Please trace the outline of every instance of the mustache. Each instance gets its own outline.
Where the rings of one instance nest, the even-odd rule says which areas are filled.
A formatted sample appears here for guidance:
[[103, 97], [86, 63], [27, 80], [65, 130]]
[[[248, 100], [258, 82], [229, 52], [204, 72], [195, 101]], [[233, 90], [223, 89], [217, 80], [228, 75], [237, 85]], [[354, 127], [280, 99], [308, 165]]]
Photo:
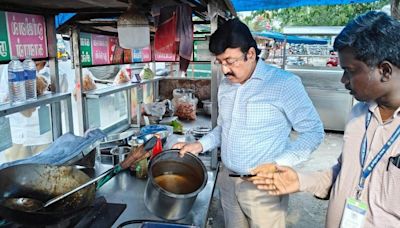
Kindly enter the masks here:
[[226, 76], [224, 77], [229, 77], [230, 76], [235, 77], [234, 73], [228, 73], [224, 75]]

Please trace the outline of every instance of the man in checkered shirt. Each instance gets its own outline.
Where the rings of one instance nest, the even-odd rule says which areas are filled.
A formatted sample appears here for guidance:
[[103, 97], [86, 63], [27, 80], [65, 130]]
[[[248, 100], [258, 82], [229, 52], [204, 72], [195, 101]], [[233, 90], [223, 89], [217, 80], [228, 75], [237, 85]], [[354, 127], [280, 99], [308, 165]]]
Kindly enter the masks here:
[[[220, 65], [225, 77], [221, 82], [218, 91], [218, 103], [219, 113], [216, 127], [208, 134], [192, 144], [178, 143], [172, 147], [180, 150], [181, 155], [187, 152], [197, 154], [220, 146], [223, 165], [218, 178], [226, 228], [247, 227], [285, 227], [285, 217], [287, 210], [288, 196], [271, 196], [260, 190], [251, 182], [243, 178], [229, 177], [230, 173], [247, 174], [261, 165], [265, 167], [276, 167], [272, 164], [287, 165], [295, 165], [306, 160], [322, 141], [324, 134], [323, 127], [319, 117], [299, 78], [293, 74], [268, 65], [258, 58], [260, 51], [247, 26], [237, 19], [231, 19], [216, 30], [211, 36], [209, 49], [216, 57], [215, 64]], [[295, 139], [289, 138], [292, 128], [296, 133]]]

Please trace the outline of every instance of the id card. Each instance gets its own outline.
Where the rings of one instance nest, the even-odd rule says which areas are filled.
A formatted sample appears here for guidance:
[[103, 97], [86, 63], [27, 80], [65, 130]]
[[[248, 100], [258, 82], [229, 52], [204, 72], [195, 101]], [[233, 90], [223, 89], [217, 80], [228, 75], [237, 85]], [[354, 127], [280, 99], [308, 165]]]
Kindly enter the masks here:
[[347, 198], [346, 202], [340, 227], [343, 228], [362, 228], [365, 221], [366, 216], [368, 208], [367, 204], [354, 198]]

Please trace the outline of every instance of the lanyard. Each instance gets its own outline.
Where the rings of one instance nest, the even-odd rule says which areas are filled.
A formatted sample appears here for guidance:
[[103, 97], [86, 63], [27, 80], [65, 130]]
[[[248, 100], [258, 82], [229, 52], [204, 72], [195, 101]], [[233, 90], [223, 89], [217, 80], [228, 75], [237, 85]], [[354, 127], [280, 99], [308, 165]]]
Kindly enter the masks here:
[[362, 170], [360, 177], [356, 196], [358, 200], [361, 196], [361, 192], [364, 188], [365, 181], [375, 167], [376, 165], [394, 142], [400, 135], [400, 126], [398, 126], [396, 130], [374, 158], [372, 160], [366, 168], [367, 169], [364, 169], [366, 156], [367, 152], [367, 130], [372, 118], [372, 114], [370, 110], [366, 116], [365, 127], [365, 131], [362, 143], [360, 150], [360, 162]]

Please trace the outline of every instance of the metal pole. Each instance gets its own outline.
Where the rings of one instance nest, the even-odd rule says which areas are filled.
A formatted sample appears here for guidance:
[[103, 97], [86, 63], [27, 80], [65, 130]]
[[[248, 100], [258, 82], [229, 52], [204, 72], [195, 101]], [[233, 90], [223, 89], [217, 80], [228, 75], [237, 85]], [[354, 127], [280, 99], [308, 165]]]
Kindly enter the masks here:
[[[213, 128], [217, 126], [218, 109], [218, 90], [220, 79], [220, 68], [215, 64], [214, 64], [216, 57], [212, 55], [211, 62], [211, 99], [212, 105], [211, 116], [212, 128]], [[208, 12], [210, 16], [211, 33], [214, 33], [218, 26], [218, 6], [216, 1], [210, 1], [208, 5]], [[218, 166], [218, 149], [214, 149], [211, 153], [211, 163], [210, 165], [212, 169], [216, 169]]]
[[72, 110], [72, 102], [71, 104], [72, 95], [70, 98], [66, 100], [67, 103], [65, 109], [67, 112], [67, 120], [66, 124], [68, 125], [68, 132], [73, 133], [74, 133], [73, 117]]
[[282, 69], [285, 70], [286, 60], [287, 59], [286, 50], [287, 38], [285, 35], [285, 41], [284, 39], [283, 46], [284, 46], [283, 49], [283, 56]]
[[83, 99], [82, 88], [83, 83], [82, 78], [82, 69], [80, 51], [80, 33], [79, 29], [75, 27], [75, 28], [72, 29], [72, 36], [73, 54], [74, 58], [75, 76], [75, 80], [77, 84], [78, 82], [80, 86], [75, 88], [76, 96], [76, 102], [78, 115], [77, 116], [78, 132], [74, 133], [82, 136], [84, 135], [84, 131], [86, 130], [88, 126], [86, 125], [87, 121], [86, 110]]
[[[46, 15], [46, 29], [48, 45], [49, 65], [50, 70], [51, 86], [52, 93], [60, 93], [60, 89], [58, 69], [57, 50], [57, 41], [55, 25], [55, 15]], [[51, 104], [51, 111], [53, 140], [54, 140], [62, 135], [61, 107], [60, 102], [56, 102]]]

